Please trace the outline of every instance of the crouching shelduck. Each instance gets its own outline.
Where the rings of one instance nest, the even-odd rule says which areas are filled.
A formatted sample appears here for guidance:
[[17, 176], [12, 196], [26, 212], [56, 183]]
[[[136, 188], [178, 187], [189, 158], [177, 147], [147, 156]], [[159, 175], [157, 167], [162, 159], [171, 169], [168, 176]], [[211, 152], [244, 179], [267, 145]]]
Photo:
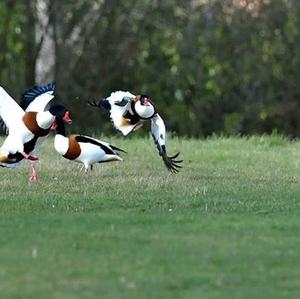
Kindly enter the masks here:
[[122, 158], [118, 154], [118, 152], [125, 152], [125, 151], [117, 147], [107, 143], [87, 136], [81, 135], [76, 135], [72, 134], [66, 137], [65, 128], [65, 124], [61, 119], [57, 119], [54, 124], [54, 126], [56, 129], [56, 133], [54, 141], [54, 146], [56, 151], [65, 158], [76, 162], [83, 163], [85, 170], [85, 174], [92, 170], [94, 163], [101, 163], [115, 161], [122, 161]]
[[[64, 119], [69, 122], [70, 120], [68, 111], [62, 106], [58, 105], [53, 106], [48, 110], [44, 110], [54, 96], [53, 95], [54, 84], [50, 84], [43, 87], [35, 87], [23, 94], [21, 102], [21, 107], [16, 103], [2, 87], [0, 87], [0, 124], [2, 128], [8, 135], [0, 149], [0, 166], [5, 167], [10, 167], [14, 166], [23, 159], [27, 159], [31, 161], [39, 160], [38, 158], [32, 155], [33, 150], [34, 150], [39, 139], [47, 136], [56, 117], [63, 114]], [[31, 163], [32, 173], [30, 179], [32, 181], [37, 181], [37, 174], [33, 164]]]
[[162, 158], [164, 163], [168, 170], [175, 173], [179, 171], [179, 168], [183, 168], [180, 164], [184, 160], [175, 160], [179, 156], [179, 152], [172, 156], [167, 156], [166, 145], [166, 130], [164, 122], [158, 113], [154, 103], [150, 100], [148, 96], [143, 94], [135, 96], [129, 92], [118, 91], [112, 93], [108, 98], [97, 101], [90, 101], [87, 103], [91, 106], [109, 110], [111, 119], [115, 128], [123, 133], [124, 136], [128, 135], [129, 133], [138, 129], [143, 126], [144, 121], [151, 120], [151, 131], [153, 139], [157, 147], [159, 154]]

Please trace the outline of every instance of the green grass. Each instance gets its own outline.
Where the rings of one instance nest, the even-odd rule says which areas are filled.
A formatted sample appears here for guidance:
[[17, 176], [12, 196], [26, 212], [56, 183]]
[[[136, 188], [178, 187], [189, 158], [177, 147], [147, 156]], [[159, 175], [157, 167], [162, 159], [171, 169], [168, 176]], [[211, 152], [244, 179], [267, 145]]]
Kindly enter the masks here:
[[279, 136], [265, 137], [235, 138], [212, 138], [204, 141], [198, 140], [170, 139], [168, 144], [170, 155], [179, 149], [184, 160], [184, 169], [177, 175], [168, 173], [157, 154], [151, 139], [126, 139], [104, 138], [129, 152], [124, 157], [124, 162], [95, 165], [93, 174], [89, 177], [80, 171], [80, 165], [63, 159], [53, 151], [52, 138], [47, 141], [40, 154], [39, 170], [40, 180], [37, 184], [28, 184], [29, 168], [0, 169], [1, 181], [0, 208], [0, 298], [7, 298], [154, 298], [252, 298], [299, 298], [300, 287], [300, 142], [291, 142]]

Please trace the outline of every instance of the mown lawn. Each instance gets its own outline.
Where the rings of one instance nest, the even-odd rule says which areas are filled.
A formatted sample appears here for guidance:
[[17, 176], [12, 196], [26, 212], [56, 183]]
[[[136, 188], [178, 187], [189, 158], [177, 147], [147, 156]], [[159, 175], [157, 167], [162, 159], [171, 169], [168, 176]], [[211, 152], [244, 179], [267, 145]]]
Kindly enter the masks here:
[[170, 155], [180, 149], [185, 168], [178, 174], [170, 174], [164, 167], [150, 138], [130, 139], [104, 138], [127, 151], [123, 162], [95, 165], [93, 174], [89, 177], [80, 171], [81, 165], [62, 159], [53, 150], [53, 139], [48, 140], [40, 153], [39, 171], [40, 181], [36, 184], [28, 184], [29, 168], [9, 169], [0, 168], [1, 182], [0, 207], [0, 298], [154, 298], [265, 298], [299, 298], [300, 290], [300, 142], [291, 142], [279, 136], [265, 137], [235, 138], [213, 138], [205, 140], [170, 139], [168, 144]]

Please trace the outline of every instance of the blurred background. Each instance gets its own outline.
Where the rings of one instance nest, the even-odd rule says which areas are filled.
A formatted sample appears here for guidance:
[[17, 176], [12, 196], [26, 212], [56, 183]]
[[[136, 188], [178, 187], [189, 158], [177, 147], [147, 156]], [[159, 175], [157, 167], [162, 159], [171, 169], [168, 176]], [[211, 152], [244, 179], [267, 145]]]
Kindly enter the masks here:
[[84, 132], [100, 132], [106, 134], [112, 133], [112, 127], [107, 115], [85, 105], [86, 101], [109, 96], [112, 91], [127, 90], [135, 94], [147, 93], [157, 105], [169, 131], [187, 137], [205, 137], [214, 133], [229, 135], [279, 132], [295, 138], [300, 134], [300, 0], [294, 0], [75, 0], [36, 0], [26, 1], [0, 0], [0, 83], [16, 100], [27, 89], [36, 84], [44, 84], [55, 80], [57, 84], [56, 101], [64, 103], [72, 112], [74, 121], [71, 131]]

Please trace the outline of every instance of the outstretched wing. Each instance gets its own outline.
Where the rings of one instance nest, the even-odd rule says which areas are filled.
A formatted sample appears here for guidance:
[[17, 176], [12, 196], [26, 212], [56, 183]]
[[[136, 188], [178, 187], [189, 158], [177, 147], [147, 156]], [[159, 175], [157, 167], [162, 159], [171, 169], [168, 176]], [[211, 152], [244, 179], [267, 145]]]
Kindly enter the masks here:
[[56, 86], [55, 81], [44, 86], [35, 86], [24, 93], [21, 97], [20, 105], [23, 109], [27, 111], [38, 112], [47, 110], [47, 108], [50, 102], [54, 97], [54, 95], [53, 94]]
[[23, 125], [22, 118], [24, 114], [23, 110], [7, 92], [0, 86], [0, 124], [2, 128], [6, 133], [14, 131], [18, 131], [21, 126]]
[[142, 122], [138, 120], [133, 122], [123, 115], [130, 109], [131, 100], [136, 97], [128, 91], [117, 91], [112, 93], [108, 98], [95, 101], [88, 101], [88, 104], [93, 107], [97, 107], [101, 109], [109, 110], [111, 120], [114, 126], [117, 130], [121, 131], [124, 136], [128, 135], [131, 132], [136, 130], [142, 126]]
[[127, 91], [115, 91], [117, 92], [112, 92], [110, 96], [107, 98], [106, 98], [112, 106], [115, 105], [122, 107], [126, 106], [127, 103], [133, 98], [135, 98], [135, 95]]
[[175, 159], [179, 156], [179, 152], [173, 156], [167, 156], [165, 140], [166, 134], [166, 130], [165, 125], [162, 119], [159, 115], [157, 112], [151, 120], [151, 130], [152, 136], [159, 152], [159, 153], [163, 160], [165, 165], [169, 171], [175, 173], [179, 171], [180, 170], [178, 169], [183, 167], [179, 164], [184, 160], [177, 160]]
[[115, 104], [121, 110], [131, 101], [131, 99], [135, 97], [134, 95], [127, 91], [115, 91], [117, 92], [112, 92], [110, 96], [106, 98], [101, 99], [97, 101], [94, 100], [88, 101], [88, 104], [93, 107], [97, 107], [101, 109], [111, 110]]

